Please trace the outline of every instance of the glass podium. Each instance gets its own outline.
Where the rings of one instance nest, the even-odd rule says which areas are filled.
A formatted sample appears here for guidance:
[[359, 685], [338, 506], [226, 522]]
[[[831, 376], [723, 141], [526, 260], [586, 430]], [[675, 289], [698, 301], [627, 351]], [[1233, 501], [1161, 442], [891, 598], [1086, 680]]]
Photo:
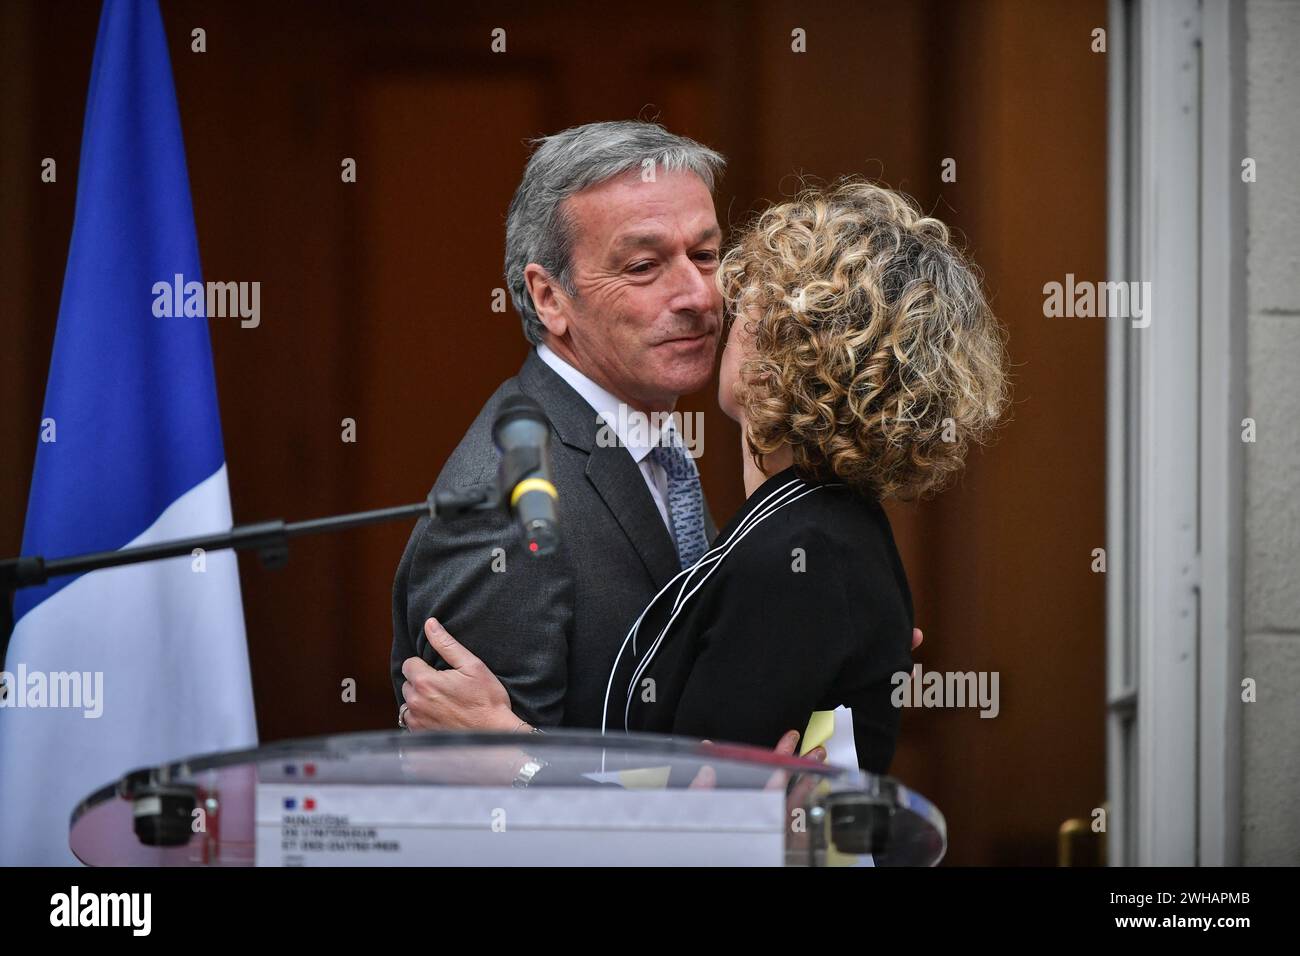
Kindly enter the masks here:
[[929, 866], [939, 863], [946, 849], [945, 820], [936, 806], [891, 778], [774, 754], [761, 749], [654, 735], [559, 731], [542, 734], [410, 733], [395, 731], [330, 736], [280, 742], [249, 750], [212, 754], [131, 772], [85, 798], [72, 814], [69, 845], [81, 862], [97, 866], [275, 866], [658, 865]]

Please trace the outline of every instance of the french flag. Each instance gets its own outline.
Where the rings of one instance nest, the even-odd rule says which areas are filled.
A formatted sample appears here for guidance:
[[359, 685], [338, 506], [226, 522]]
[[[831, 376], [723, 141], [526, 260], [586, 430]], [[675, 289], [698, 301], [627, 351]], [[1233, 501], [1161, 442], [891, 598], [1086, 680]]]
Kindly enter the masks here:
[[[231, 528], [232, 518], [207, 320], [202, 317], [156, 318], [152, 310], [154, 284], [180, 274], [201, 282], [200, 262], [180, 124], [164, 28], [156, 0], [106, 0], [101, 13], [83, 130], [75, 212], [21, 552], [48, 558], [135, 546]], [[69, 818], [81, 798], [132, 769], [209, 751], [255, 746], [257, 738], [237, 565], [232, 552], [222, 551], [56, 579], [16, 593], [15, 626], [4, 662], [6, 690], [0, 705], [0, 865], [76, 865], [68, 846]], [[98, 683], [99, 702], [67, 700], [73, 674], [82, 697]]]

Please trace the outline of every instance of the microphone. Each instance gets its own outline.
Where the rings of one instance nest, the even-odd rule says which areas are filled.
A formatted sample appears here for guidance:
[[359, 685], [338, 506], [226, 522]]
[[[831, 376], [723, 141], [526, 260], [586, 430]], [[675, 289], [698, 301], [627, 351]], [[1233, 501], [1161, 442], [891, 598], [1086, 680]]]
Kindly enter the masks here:
[[532, 556], [541, 557], [553, 553], [559, 542], [555, 503], [558, 495], [550, 479], [549, 454], [550, 425], [542, 409], [534, 400], [522, 394], [508, 396], [502, 403], [493, 425], [493, 441], [501, 456], [499, 488], [523, 529], [526, 548]]

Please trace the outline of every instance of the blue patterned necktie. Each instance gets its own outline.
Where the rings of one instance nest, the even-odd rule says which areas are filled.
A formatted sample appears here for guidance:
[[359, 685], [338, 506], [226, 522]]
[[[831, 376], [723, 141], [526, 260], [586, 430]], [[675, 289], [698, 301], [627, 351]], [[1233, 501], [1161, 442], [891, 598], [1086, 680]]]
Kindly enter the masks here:
[[675, 429], [670, 429], [664, 434], [671, 444], [657, 446], [650, 451], [650, 458], [664, 469], [667, 477], [668, 505], [676, 547], [682, 569], [690, 568], [706, 552], [708, 544], [705, 526], [703, 495], [698, 470], [692, 457], [687, 454]]

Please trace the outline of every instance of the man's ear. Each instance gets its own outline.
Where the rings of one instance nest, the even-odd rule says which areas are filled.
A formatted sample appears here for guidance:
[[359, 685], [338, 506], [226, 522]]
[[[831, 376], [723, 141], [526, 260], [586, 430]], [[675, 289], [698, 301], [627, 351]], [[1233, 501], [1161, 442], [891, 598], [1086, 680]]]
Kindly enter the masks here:
[[556, 337], [563, 337], [567, 330], [568, 298], [564, 291], [540, 264], [530, 263], [524, 268], [524, 280], [533, 303], [534, 309], [539, 319], [550, 334]]

